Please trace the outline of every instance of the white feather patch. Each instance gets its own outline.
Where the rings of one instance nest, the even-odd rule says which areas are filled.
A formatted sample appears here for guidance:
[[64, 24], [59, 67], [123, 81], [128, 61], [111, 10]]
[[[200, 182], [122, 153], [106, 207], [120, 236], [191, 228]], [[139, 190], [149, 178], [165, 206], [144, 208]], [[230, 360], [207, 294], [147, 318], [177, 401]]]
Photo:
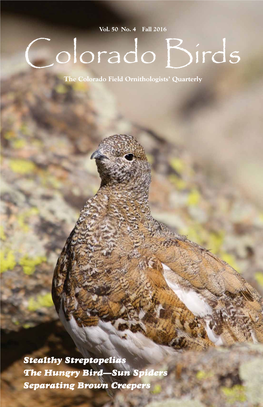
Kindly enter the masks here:
[[59, 316], [66, 329], [83, 355], [88, 358], [90, 352], [98, 357], [107, 358], [111, 356], [118, 358], [126, 358], [126, 364], [117, 364], [112, 367], [121, 370], [131, 370], [144, 368], [146, 364], [161, 362], [166, 355], [175, 354], [177, 351], [167, 346], [156, 344], [150, 339], [146, 337], [140, 332], [134, 333], [127, 329], [123, 331], [119, 331], [109, 322], [99, 321], [98, 326], [86, 327], [79, 327], [74, 317], [67, 321], [61, 306]]
[[209, 338], [216, 346], [220, 346], [224, 344], [223, 343], [221, 336], [215, 334], [213, 330], [211, 329], [209, 325], [210, 321], [210, 317], [206, 317], [208, 318], [205, 318], [206, 325], [205, 327], [207, 334]]
[[218, 346], [223, 345], [223, 342], [220, 336], [216, 335], [210, 327], [209, 324], [213, 311], [209, 304], [205, 300], [200, 294], [193, 290], [188, 290], [184, 288], [175, 282], [171, 281], [170, 273], [167, 272], [173, 272], [168, 266], [162, 263], [164, 271], [164, 276], [166, 281], [168, 285], [189, 310], [196, 316], [204, 318], [206, 324], [205, 328], [208, 336], [210, 340]]
[[[200, 295], [193, 290], [187, 290], [178, 284], [170, 280], [168, 275], [164, 272], [164, 276], [166, 281], [168, 285], [175, 293], [179, 298], [193, 314], [197, 316], [204, 317], [212, 314], [212, 309]], [[168, 266], [162, 264], [165, 272], [165, 270], [172, 271]]]

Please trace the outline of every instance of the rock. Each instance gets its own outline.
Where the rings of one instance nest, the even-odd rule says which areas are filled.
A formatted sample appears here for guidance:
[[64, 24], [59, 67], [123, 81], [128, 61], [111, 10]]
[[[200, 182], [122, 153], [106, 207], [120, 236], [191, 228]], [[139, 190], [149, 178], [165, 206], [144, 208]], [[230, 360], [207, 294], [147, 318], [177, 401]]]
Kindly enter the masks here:
[[242, 407], [263, 406], [263, 345], [236, 345], [229, 349], [211, 348], [205, 352], [186, 352], [165, 360], [161, 364], [147, 367], [148, 371], [152, 369], [157, 370], [167, 370], [169, 375], [160, 377], [154, 376], [133, 379], [130, 383], [150, 383], [151, 389], [143, 389], [127, 390], [117, 393], [111, 405], [113, 407], [198, 407], [211, 406], [224, 407], [229, 406]]

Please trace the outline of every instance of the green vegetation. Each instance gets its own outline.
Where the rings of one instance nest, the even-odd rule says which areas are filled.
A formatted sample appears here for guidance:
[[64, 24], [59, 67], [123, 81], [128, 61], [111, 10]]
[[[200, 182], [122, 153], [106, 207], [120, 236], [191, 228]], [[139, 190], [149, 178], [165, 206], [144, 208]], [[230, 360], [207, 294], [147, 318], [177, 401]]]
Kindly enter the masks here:
[[38, 309], [45, 307], [43, 308], [52, 307], [53, 305], [53, 301], [50, 293], [48, 293], [44, 295], [38, 295], [37, 298], [31, 297], [28, 302], [28, 309], [29, 311], [33, 311], [40, 310]]

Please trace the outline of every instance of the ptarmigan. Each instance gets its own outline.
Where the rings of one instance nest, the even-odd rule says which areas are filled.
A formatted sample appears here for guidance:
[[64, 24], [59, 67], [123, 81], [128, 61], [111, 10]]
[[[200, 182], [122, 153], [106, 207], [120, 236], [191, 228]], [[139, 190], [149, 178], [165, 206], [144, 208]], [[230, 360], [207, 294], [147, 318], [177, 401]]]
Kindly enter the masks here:
[[148, 364], [161, 361], [165, 355], [188, 349], [201, 350], [214, 345], [229, 345], [235, 342], [263, 342], [262, 298], [234, 269], [209, 251], [170, 230], [151, 216], [148, 197], [151, 176], [150, 167], [144, 150], [134, 137], [127, 135], [113, 135], [103, 140], [91, 157], [95, 159], [101, 179], [101, 185], [96, 195], [87, 201], [73, 230], [70, 235], [58, 260], [53, 279], [53, 299], [60, 318], [79, 349], [85, 357], [126, 359], [125, 363], [109, 364], [97, 367], [109, 371], [114, 368], [125, 370], [141, 369]]

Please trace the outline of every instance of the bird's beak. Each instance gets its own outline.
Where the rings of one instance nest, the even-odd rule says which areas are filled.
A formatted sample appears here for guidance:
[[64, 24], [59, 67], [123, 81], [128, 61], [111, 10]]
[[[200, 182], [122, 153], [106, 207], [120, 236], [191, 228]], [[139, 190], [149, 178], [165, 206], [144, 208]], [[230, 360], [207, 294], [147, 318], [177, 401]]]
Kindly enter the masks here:
[[108, 157], [102, 153], [102, 151], [98, 149], [99, 150], [97, 150], [91, 155], [91, 159], [98, 159], [96, 160], [108, 159]]

